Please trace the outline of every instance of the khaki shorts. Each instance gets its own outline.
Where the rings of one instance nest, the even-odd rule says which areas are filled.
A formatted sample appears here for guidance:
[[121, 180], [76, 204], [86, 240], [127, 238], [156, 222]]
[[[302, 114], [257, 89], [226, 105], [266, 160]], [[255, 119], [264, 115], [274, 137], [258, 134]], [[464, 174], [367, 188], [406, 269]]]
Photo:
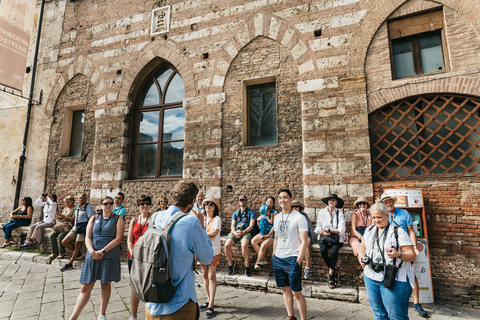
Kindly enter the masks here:
[[72, 239], [73, 240], [80, 242], [84, 242], [85, 240], [85, 234], [77, 234], [77, 233], [75, 229], [76, 228], [72, 228], [66, 236], [67, 237]]
[[234, 241], [234, 244], [241, 240], [246, 239], [249, 241], [251, 240], [252, 236], [250, 232], [249, 233], [245, 233], [241, 238], [237, 238], [231, 231], [228, 236], [228, 238]]

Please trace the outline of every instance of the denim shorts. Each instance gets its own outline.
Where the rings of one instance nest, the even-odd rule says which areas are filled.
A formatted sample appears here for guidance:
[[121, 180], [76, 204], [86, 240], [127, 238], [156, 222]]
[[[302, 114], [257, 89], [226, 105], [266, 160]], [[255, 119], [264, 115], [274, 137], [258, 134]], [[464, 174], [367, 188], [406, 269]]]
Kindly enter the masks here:
[[297, 257], [278, 258], [274, 255], [272, 259], [272, 265], [276, 282], [277, 287], [284, 287], [288, 286], [292, 288], [290, 289], [295, 292], [302, 291], [301, 278], [302, 280], [302, 270], [301, 266], [297, 262]]

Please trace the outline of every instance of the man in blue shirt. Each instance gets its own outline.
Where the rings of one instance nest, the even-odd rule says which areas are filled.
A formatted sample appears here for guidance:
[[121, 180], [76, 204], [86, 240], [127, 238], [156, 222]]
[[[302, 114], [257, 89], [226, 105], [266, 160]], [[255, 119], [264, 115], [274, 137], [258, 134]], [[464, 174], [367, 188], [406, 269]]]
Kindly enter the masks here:
[[[195, 287], [195, 278], [192, 266], [194, 254], [201, 263], [207, 265], [211, 263], [213, 259], [213, 248], [205, 230], [203, 222], [204, 218], [202, 214], [193, 213], [180, 219], [173, 228], [170, 234], [171, 240], [171, 267], [173, 279], [173, 285], [178, 286], [172, 300], [167, 303], [147, 303], [145, 310], [145, 319], [150, 320], [176, 319], [189, 320], [194, 320], [198, 319], [199, 313]], [[193, 206], [199, 188], [193, 182], [179, 182], [175, 187], [173, 191], [173, 204], [162, 214], [157, 214], [154, 219], [154, 225], [157, 229], [165, 226], [172, 218], [176, 213], [181, 212], [188, 213]]]
[[199, 191], [196, 197], [196, 201], [193, 206], [190, 212], [191, 213], [193, 213], [193, 211], [197, 211], [202, 214], [205, 215], [205, 211], [203, 208], [202, 204], [204, 199], [204, 195], [203, 191]]
[[[419, 252], [416, 246], [417, 240], [415, 232], [413, 228], [413, 222], [411, 216], [407, 210], [401, 209], [395, 207], [396, 197], [384, 194], [381, 196], [381, 200], [385, 205], [389, 211], [389, 222], [392, 223], [393, 222], [396, 226], [400, 227], [409, 234], [411, 240], [414, 244], [414, 250], [417, 257]], [[428, 315], [425, 311], [421, 305], [419, 301], [419, 286], [416, 273], [416, 269], [414, 266], [415, 276], [415, 286], [412, 292], [414, 300], [413, 308], [417, 311], [420, 316], [424, 317], [428, 317]]]
[[249, 264], [250, 259], [249, 256], [249, 242], [252, 237], [251, 231], [253, 230], [256, 222], [256, 215], [254, 211], [247, 208], [247, 199], [245, 195], [240, 195], [238, 199], [240, 207], [241, 208], [233, 213], [232, 217], [231, 230], [225, 243], [225, 251], [229, 266], [228, 275], [233, 275], [234, 272], [235, 262], [233, 258], [232, 248], [237, 242], [241, 240], [242, 255], [245, 261], [245, 275], [250, 276], [251, 272]]
[[124, 197], [125, 197], [123, 193], [122, 192], [118, 192], [114, 200], [114, 206], [112, 211], [113, 213], [121, 216], [125, 219], [126, 208], [123, 205]]

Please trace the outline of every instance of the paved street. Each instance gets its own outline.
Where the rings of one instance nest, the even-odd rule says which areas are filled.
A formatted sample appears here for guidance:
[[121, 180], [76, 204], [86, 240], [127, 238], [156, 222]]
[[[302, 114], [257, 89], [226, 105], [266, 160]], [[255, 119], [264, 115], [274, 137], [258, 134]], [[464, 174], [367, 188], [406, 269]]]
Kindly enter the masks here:
[[[34, 319], [51, 320], [67, 319], [72, 311], [79, 293], [80, 285], [78, 281], [80, 274], [79, 267], [64, 273], [59, 272], [59, 266], [46, 264], [20, 261], [17, 265], [12, 261], [0, 260], [0, 320], [9, 319]], [[284, 309], [282, 296], [277, 294], [251, 291], [225, 286], [219, 286], [217, 293], [216, 319], [285, 319], [286, 315]], [[350, 303], [330, 300], [307, 298], [309, 319], [351, 319], [360, 320], [373, 318], [372, 313], [369, 307], [358, 303]], [[129, 316], [130, 287], [124, 271], [122, 281], [114, 284], [110, 301], [107, 311], [107, 319], [112, 320], [123, 319], [127, 320]], [[480, 319], [480, 312], [474, 312], [469, 310], [442, 306], [437, 306], [427, 309], [433, 312], [433, 319]], [[97, 319], [100, 305], [100, 289], [98, 283], [93, 292], [90, 302], [84, 310], [80, 319]], [[200, 302], [205, 302], [205, 294], [201, 280], [197, 286], [197, 292]], [[143, 304], [141, 304], [139, 319], [144, 319]], [[422, 319], [411, 311], [411, 319]], [[200, 319], [205, 319], [204, 313]]]

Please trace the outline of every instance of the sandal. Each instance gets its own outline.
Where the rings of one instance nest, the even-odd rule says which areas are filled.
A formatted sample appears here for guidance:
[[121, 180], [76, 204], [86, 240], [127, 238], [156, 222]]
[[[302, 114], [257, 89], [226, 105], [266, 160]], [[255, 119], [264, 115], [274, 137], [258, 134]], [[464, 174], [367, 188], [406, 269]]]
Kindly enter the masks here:
[[57, 254], [52, 254], [47, 257], [50, 259], [55, 259], [57, 256]]
[[207, 302], [205, 303], [199, 307], [200, 311], [204, 311], [207, 310], [208, 306], [209, 306], [209, 302]]
[[214, 309], [212, 308], [208, 308], [205, 310], [207, 310], [205, 315], [207, 319], [208, 318], [212, 318], [214, 315]]
[[334, 278], [334, 275], [332, 275], [328, 274], [328, 285], [330, 289], [336, 288], [335, 287]]
[[58, 259], [63, 259], [65, 256], [65, 254], [60, 254], [55, 258]]
[[334, 272], [334, 283], [335, 287], [337, 287], [339, 282], [338, 276], [339, 272], [339, 268], [336, 268]]

